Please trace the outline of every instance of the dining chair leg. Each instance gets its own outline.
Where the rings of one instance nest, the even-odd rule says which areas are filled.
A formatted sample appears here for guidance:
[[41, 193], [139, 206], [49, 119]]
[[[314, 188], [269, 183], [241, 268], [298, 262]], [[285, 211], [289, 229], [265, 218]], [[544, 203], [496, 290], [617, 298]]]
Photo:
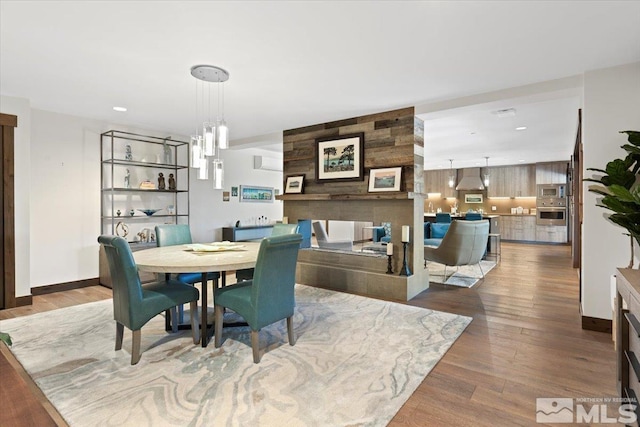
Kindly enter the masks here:
[[179, 320], [178, 315], [178, 311], [176, 306], [175, 306], [170, 309], [171, 317], [171, 325], [172, 333], [177, 333], [178, 331], [178, 324]]
[[223, 314], [223, 307], [219, 305], [214, 304], [214, 344], [215, 348], [219, 348], [222, 344], [222, 340]]
[[141, 328], [132, 332], [133, 337], [132, 342], [131, 365], [136, 365], [139, 361], [141, 356], [140, 352], [141, 336]]
[[251, 343], [253, 355], [253, 360], [256, 364], [260, 362], [259, 345], [259, 331], [257, 331], [251, 330]]
[[118, 322], [116, 322], [116, 336], [115, 349], [116, 351], [121, 350], [122, 346], [124, 330], [124, 325]]
[[191, 325], [193, 340], [194, 344], [198, 344], [200, 340], [200, 332], [198, 319], [197, 306], [197, 300], [190, 302], [190, 315]]
[[293, 326], [293, 316], [289, 316], [291, 317], [287, 317], [286, 322], [287, 320], [287, 327], [289, 343], [292, 347], [295, 343], [295, 334]]
[[482, 279], [486, 278], [485, 277], [482, 267], [480, 262], [479, 261], [478, 265], [480, 269], [482, 275]]

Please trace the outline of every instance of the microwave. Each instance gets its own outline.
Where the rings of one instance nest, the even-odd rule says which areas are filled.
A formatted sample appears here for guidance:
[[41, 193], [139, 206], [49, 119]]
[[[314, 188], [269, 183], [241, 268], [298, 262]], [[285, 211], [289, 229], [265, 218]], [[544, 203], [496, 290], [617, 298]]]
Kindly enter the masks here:
[[566, 184], [537, 184], [537, 198], [548, 199], [562, 199], [566, 197]]

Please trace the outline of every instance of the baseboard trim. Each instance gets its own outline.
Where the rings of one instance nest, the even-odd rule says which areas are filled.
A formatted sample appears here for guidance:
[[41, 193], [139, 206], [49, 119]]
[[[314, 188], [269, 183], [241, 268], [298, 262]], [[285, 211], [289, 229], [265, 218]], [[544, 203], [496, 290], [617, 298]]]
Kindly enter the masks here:
[[42, 295], [69, 290], [82, 288], [86, 287], [99, 285], [99, 278], [95, 278], [87, 279], [77, 281], [61, 283], [43, 286], [31, 288], [31, 292], [33, 296], [37, 296]]
[[582, 316], [582, 329], [595, 331], [598, 332], [602, 332], [612, 334], [612, 320]]
[[16, 297], [15, 300], [16, 304], [15, 307], [18, 307], [32, 305], [32, 295], [26, 295], [28, 296], [24, 296]]

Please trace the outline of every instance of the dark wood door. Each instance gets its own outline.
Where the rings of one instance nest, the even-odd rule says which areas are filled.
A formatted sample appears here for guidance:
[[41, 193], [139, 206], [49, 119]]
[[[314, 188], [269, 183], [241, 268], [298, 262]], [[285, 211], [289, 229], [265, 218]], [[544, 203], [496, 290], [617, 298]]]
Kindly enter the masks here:
[[2, 154], [2, 161], [0, 167], [0, 174], [2, 178], [2, 185], [0, 189], [0, 202], [3, 214], [1, 231], [3, 243], [0, 247], [0, 263], [2, 270], [0, 277], [0, 308], [16, 307], [15, 288], [15, 247], [14, 214], [14, 129], [17, 125], [17, 116], [0, 113], [0, 150]]
[[[582, 167], [583, 163], [582, 132], [581, 128], [582, 124], [582, 118], [581, 109], [578, 112], [578, 128], [572, 161], [572, 200], [571, 198], [573, 216], [570, 220], [572, 221], [573, 238], [572, 239], [572, 259], [574, 268], [581, 268], [581, 230], [583, 211], [583, 203], [582, 184], [583, 178]], [[580, 288], [582, 284], [582, 280], [580, 278]]]

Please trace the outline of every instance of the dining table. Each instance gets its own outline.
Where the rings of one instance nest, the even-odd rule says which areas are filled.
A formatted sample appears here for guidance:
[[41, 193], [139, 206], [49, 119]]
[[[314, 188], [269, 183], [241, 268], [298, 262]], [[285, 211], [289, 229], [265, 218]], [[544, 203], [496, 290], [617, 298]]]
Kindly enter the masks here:
[[215, 272], [221, 273], [222, 285], [226, 285], [225, 280], [226, 272], [230, 271], [255, 267], [259, 249], [261, 242], [240, 242], [236, 243], [222, 242], [214, 242], [207, 244], [187, 244], [157, 247], [138, 251], [132, 253], [137, 266], [140, 272], [160, 273], [202, 273], [201, 300], [201, 339], [202, 347], [206, 347], [213, 332], [213, 327], [209, 328], [207, 318], [208, 294], [207, 277], [208, 273]]

